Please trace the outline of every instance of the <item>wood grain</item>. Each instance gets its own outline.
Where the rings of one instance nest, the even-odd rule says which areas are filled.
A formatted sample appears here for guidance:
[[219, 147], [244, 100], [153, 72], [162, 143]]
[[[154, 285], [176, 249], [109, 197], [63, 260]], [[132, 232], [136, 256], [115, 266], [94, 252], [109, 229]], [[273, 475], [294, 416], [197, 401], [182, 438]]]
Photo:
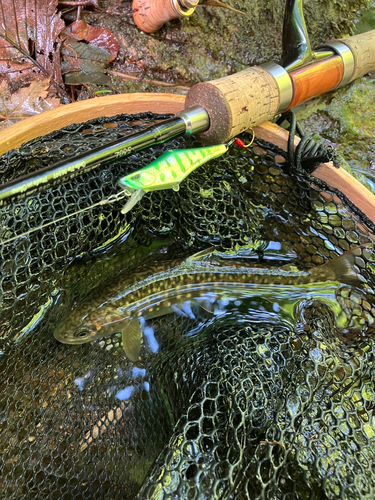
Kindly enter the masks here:
[[299, 104], [313, 97], [324, 93], [334, 89], [340, 84], [343, 74], [343, 63], [340, 56], [336, 56], [324, 61], [318, 62], [306, 68], [302, 68], [289, 74], [291, 78], [293, 86], [293, 98], [288, 110]]
[[185, 96], [170, 94], [138, 93], [132, 94], [122, 94], [96, 98], [63, 106], [26, 119], [0, 132], [0, 156], [10, 149], [19, 147], [24, 143], [37, 137], [43, 136], [51, 132], [62, 128], [73, 123], [81, 123], [102, 116], [113, 116], [123, 113], [129, 114], [150, 111], [156, 113], [176, 113], [184, 108]]
[[[327, 183], [328, 185], [338, 189], [375, 224], [375, 196], [357, 180], [342, 168], [336, 168], [330, 163], [323, 163], [314, 171], [313, 176]], [[287, 150], [288, 132], [273, 123], [268, 122], [254, 128], [255, 135], [262, 139], [275, 144], [283, 150]], [[300, 139], [296, 137], [294, 141], [295, 146], [299, 144]]]

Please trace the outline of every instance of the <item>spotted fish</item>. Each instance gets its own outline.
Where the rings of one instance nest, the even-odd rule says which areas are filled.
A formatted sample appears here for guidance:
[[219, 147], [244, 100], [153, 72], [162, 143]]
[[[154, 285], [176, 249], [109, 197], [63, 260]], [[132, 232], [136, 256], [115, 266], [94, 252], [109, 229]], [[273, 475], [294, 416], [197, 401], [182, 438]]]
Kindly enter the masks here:
[[270, 269], [221, 257], [217, 252], [203, 251], [185, 260], [173, 261], [154, 265], [140, 273], [136, 273], [129, 279], [128, 275], [121, 276], [106, 287], [99, 287], [82, 301], [73, 305], [66, 318], [59, 324], [54, 333], [55, 338], [63, 343], [74, 344], [81, 344], [105, 337], [117, 332], [122, 332], [124, 350], [130, 360], [134, 361], [138, 359], [142, 341], [141, 317], [148, 319], [176, 312], [176, 305], [201, 296], [209, 292], [213, 293], [226, 290], [231, 298], [245, 296], [248, 285], [291, 285], [295, 286], [313, 283], [338, 282], [357, 287], [362, 284], [355, 261], [356, 257], [361, 254], [361, 247], [357, 247], [323, 265], [307, 271], [302, 271], [290, 266], [277, 269]]

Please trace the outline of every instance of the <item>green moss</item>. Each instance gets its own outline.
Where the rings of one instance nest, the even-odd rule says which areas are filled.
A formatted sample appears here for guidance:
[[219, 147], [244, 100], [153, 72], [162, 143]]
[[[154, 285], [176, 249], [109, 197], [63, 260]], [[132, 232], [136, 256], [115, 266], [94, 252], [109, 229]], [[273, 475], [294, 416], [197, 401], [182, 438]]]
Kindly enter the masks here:
[[[174, 20], [165, 24], [159, 31], [151, 35], [145, 34], [132, 25], [131, 1], [116, 7], [118, 15], [109, 16], [105, 13], [85, 13], [85, 21], [94, 25], [99, 25], [112, 30], [118, 36], [121, 48], [120, 55], [115, 64], [117, 70], [127, 73], [136, 72], [147, 78], [188, 85], [221, 77], [241, 70], [249, 66], [281, 58], [281, 40], [285, 2], [277, 0], [254, 0], [246, 2], [242, 0], [226, 0], [227, 4], [244, 12], [245, 16], [224, 8], [199, 6], [190, 18]], [[369, 0], [355, 0], [348, 2], [338, 2], [334, 0], [311, 0], [305, 3], [305, 15], [312, 45], [316, 45], [334, 37], [352, 34], [355, 22], [370, 4]], [[132, 85], [132, 91], [145, 91], [141, 82]]]
[[373, 174], [372, 171], [375, 167], [375, 125], [374, 121], [375, 111], [375, 81], [368, 78], [361, 78], [346, 87], [328, 94], [313, 102], [313, 113], [307, 114], [309, 103], [302, 110], [302, 114], [297, 114], [304, 128], [311, 134], [319, 134], [335, 146], [336, 150], [340, 152], [354, 172]]

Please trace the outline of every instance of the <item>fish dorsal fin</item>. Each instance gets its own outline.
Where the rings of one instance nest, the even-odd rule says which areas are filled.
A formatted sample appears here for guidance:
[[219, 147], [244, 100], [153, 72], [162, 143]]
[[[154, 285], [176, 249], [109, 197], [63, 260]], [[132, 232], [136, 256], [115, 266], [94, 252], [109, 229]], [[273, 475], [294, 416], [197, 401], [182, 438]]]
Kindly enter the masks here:
[[123, 346], [125, 353], [129, 360], [134, 362], [138, 360], [139, 355], [142, 343], [143, 335], [140, 322], [138, 318], [135, 318], [128, 322], [122, 333]]
[[350, 286], [363, 288], [363, 284], [365, 280], [360, 273], [360, 269], [356, 261], [357, 258], [361, 257], [363, 248], [368, 248], [367, 244], [351, 249], [320, 267], [326, 268], [329, 273], [330, 279], [346, 284]]
[[216, 266], [220, 265], [220, 256], [218, 251], [214, 247], [210, 247], [199, 252], [189, 257], [181, 264], [185, 267], [195, 266], [201, 263], [205, 265], [211, 265]]

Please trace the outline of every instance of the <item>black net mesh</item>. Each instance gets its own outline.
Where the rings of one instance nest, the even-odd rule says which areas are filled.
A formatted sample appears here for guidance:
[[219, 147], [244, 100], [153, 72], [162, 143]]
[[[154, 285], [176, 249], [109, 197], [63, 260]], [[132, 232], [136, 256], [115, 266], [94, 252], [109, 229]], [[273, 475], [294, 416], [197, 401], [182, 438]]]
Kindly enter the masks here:
[[[374, 254], [367, 245], [372, 241], [373, 229], [364, 216], [339, 193], [316, 183], [312, 185], [308, 175], [286, 173], [273, 153], [257, 147], [247, 151], [231, 148], [228, 154], [194, 171], [177, 191], [149, 192], [129, 214], [120, 214], [124, 201], [80, 211], [117, 192], [117, 179], [149, 163], [169, 149], [198, 146], [193, 139], [177, 139], [3, 206], [0, 217], [0, 340], [0, 446], [1, 458], [0, 499], [112, 499], [125, 498], [184, 499], [271, 499], [374, 498], [374, 380], [373, 376]], [[266, 294], [260, 292], [227, 308], [224, 314], [214, 316], [197, 307], [189, 317], [176, 313], [147, 322], [148, 342], [144, 342], [138, 362], [127, 360], [119, 334], [84, 345], [62, 345], [53, 338], [53, 331], [72, 302], [125, 272], [134, 278], [143, 265], [189, 255], [208, 247], [234, 251], [273, 268], [288, 263], [307, 269], [324, 264], [344, 252], [362, 245], [354, 263], [363, 283], [362, 291], [343, 286], [335, 289], [335, 300], [347, 317], [345, 328], [340, 322], [334, 305], [310, 290], [288, 305], [295, 311], [285, 317], [278, 308], [277, 290], [268, 284]], [[166, 117], [144, 114], [97, 120], [54, 132], [0, 158], [0, 173], [4, 182], [138, 129]], [[58, 219], [56, 223], [28, 233], [30, 229]]]

